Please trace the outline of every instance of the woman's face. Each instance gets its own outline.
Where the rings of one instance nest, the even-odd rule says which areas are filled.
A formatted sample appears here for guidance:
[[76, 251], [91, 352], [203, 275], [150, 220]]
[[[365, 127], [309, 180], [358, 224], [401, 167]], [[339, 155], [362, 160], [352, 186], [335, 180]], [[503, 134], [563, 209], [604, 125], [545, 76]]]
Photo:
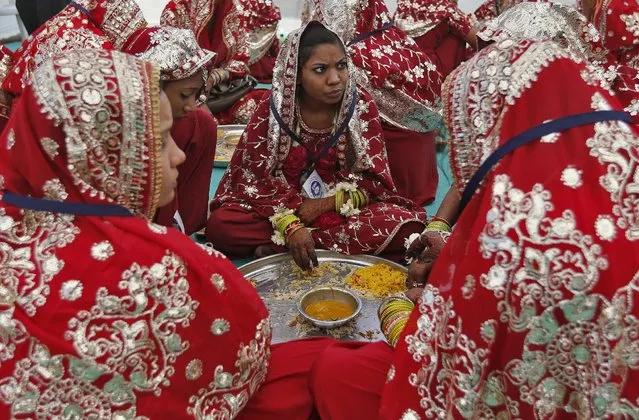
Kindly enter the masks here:
[[309, 58], [303, 65], [301, 71], [300, 83], [305, 96], [305, 100], [310, 100], [314, 101], [319, 105], [335, 105], [341, 101], [349, 79], [349, 73], [347, 65], [347, 59], [341, 46], [332, 44], [320, 44], [314, 48]]
[[185, 161], [185, 155], [172, 138], [171, 131], [173, 120], [170, 101], [165, 93], [161, 91], [160, 106], [160, 129], [163, 147], [161, 156], [162, 168], [162, 186], [158, 206], [162, 207], [172, 202], [175, 196], [175, 191], [177, 187], [178, 171], [177, 167]]
[[201, 70], [188, 78], [176, 81], [170, 82], [165, 86], [164, 90], [169, 99], [174, 119], [182, 118], [188, 113], [196, 110], [198, 98], [204, 85], [203, 74]]

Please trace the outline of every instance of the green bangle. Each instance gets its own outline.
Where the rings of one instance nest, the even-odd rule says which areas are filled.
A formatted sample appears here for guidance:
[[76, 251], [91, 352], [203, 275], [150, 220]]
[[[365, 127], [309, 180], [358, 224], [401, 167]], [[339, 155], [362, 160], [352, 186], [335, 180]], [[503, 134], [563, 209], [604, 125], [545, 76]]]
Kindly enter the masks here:
[[450, 227], [445, 223], [440, 221], [433, 221], [428, 224], [426, 228], [427, 231], [438, 231], [449, 232], [450, 234], [451, 230]]

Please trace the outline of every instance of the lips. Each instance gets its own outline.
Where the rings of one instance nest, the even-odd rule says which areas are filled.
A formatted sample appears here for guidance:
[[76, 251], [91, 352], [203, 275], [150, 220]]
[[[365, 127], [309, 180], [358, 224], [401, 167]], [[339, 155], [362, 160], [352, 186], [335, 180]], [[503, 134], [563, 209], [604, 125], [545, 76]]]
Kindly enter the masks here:
[[341, 89], [337, 89], [328, 92], [327, 96], [332, 97], [339, 97], [343, 95], [343, 90]]

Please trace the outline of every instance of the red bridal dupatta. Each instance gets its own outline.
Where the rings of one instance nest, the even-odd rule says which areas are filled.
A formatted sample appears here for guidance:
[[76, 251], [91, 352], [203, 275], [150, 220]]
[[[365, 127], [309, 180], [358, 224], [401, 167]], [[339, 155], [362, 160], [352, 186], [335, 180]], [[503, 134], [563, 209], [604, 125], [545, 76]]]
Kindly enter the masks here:
[[485, 41], [496, 41], [508, 39], [526, 39], [539, 41], [550, 40], [588, 60], [595, 67], [595, 71], [604, 79], [615, 92], [627, 112], [635, 116], [639, 114], [639, 89], [636, 84], [639, 80], [636, 76], [637, 72], [626, 65], [620, 64], [616, 55], [605, 49], [604, 40], [595, 26], [580, 12], [574, 8], [560, 4], [543, 2], [523, 2], [513, 6], [492, 20], [485, 23], [476, 36]]
[[[421, 222], [425, 217], [424, 211], [409, 200], [398, 197], [390, 175], [381, 126], [375, 103], [366, 91], [356, 88], [352, 74], [343, 99], [336, 126], [343, 125], [355, 94], [356, 105], [345, 132], [316, 167], [329, 192], [345, 185], [363, 190], [368, 195], [370, 204], [355, 215], [345, 218], [334, 212], [320, 218], [312, 232], [316, 242], [325, 248], [349, 254], [373, 253], [378, 254], [383, 252], [403, 225], [412, 222]], [[261, 103], [242, 137], [211, 205], [211, 211], [225, 207], [240, 207], [253, 213], [255, 218], [267, 221], [271, 216], [296, 212], [303, 200], [299, 178], [307, 163], [306, 155], [300, 155], [305, 149], [297, 145], [280, 125], [270, 107], [271, 102], [284, 123], [290, 128], [297, 126], [296, 99], [298, 52], [300, 38], [306, 27], [291, 33], [282, 47], [275, 70], [272, 91]]]
[[[149, 222], [156, 209], [162, 181], [160, 156], [163, 145], [159, 131], [159, 70], [133, 56], [102, 50], [73, 50], [41, 64], [18, 102], [0, 143], [0, 309], [0, 418], [9, 418], [205, 418], [234, 418], [265, 379], [269, 356], [270, 333], [266, 310], [254, 289], [225, 258], [211, 249], [206, 251], [178, 232]], [[103, 215], [104, 207], [120, 216], [84, 216], [72, 212], [88, 211], [83, 205]], [[22, 197], [20, 207], [8, 203], [17, 193]]]
[[463, 39], [472, 29], [472, 25], [469, 16], [459, 9], [457, 3], [446, 0], [398, 0], [397, 7], [394, 17], [394, 22], [397, 27], [401, 29], [409, 36], [413, 38], [419, 38], [435, 28], [442, 22], [446, 22], [454, 33]]
[[[549, 134], [506, 155], [485, 177], [464, 211], [430, 275], [430, 282], [412, 315], [396, 349], [382, 401], [382, 419], [469, 418], [631, 418], [639, 411], [639, 365], [636, 357], [639, 346], [639, 221], [637, 209], [637, 173], [639, 166], [639, 139], [636, 129], [621, 121], [600, 121]], [[458, 190], [463, 191], [478, 168], [498, 147], [519, 134], [541, 124], [577, 114], [622, 109], [621, 105], [601, 84], [582, 59], [553, 43], [505, 40], [486, 48], [449, 76], [444, 87], [445, 117], [452, 130], [451, 158]], [[553, 95], [550, 101], [548, 92], [571, 92], [567, 95]]]
[[635, 1], [611, 0], [596, 0], [592, 16], [592, 22], [599, 30], [604, 39], [604, 45], [609, 50], [616, 60], [611, 62], [610, 67], [618, 73], [618, 79], [614, 88], [623, 103], [631, 103], [626, 109], [634, 116], [639, 115], [639, 4]]
[[456, 1], [440, 0], [400, 0], [397, 4], [397, 8], [393, 18], [395, 25], [415, 40], [420, 49], [430, 56], [436, 55], [439, 62], [439, 67], [443, 80], [462, 62], [466, 59], [467, 51], [466, 38], [473, 28], [471, 18], [459, 9]]
[[[196, 36], [201, 47], [217, 53], [215, 66], [229, 71], [232, 78], [238, 78], [251, 73], [251, 67], [269, 55], [269, 51], [277, 40], [277, 27], [281, 17], [279, 9], [269, 0], [225, 0], [217, 6], [220, 10], [216, 10], [215, 0], [171, 0], [164, 9], [161, 19], [162, 24], [176, 27], [192, 29]], [[274, 56], [270, 59], [271, 65], [271, 75]], [[215, 14], [215, 21], [211, 22]]]
[[127, 39], [139, 28], [146, 26], [146, 22], [140, 9], [135, 0], [79, 0], [68, 5], [59, 13], [44, 24], [29, 37], [15, 53], [14, 58], [14, 65], [10, 74], [2, 84], [3, 89], [14, 95], [20, 95], [25, 84], [30, 80], [31, 74], [37, 67], [54, 54], [72, 49], [113, 49], [118, 50]]
[[359, 70], [355, 76], [359, 84], [369, 92], [376, 102], [382, 120], [395, 127], [425, 133], [441, 128], [441, 116], [439, 112], [439, 94], [443, 80], [437, 66], [437, 58], [428, 56], [422, 52], [412, 39], [392, 24], [388, 10], [383, 0], [361, 0], [353, 1], [331, 0], [307, 0], [314, 4], [307, 6], [308, 20], [318, 20], [335, 32], [348, 45], [348, 51], [353, 63]]

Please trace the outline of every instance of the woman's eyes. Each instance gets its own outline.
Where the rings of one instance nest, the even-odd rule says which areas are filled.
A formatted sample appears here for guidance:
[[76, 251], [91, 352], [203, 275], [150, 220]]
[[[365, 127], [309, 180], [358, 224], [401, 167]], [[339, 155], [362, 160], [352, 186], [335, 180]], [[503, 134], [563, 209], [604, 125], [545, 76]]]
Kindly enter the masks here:
[[[313, 69], [314, 72], [318, 74], [321, 74], [325, 72], [326, 71], [326, 67], [322, 67], [317, 67]], [[338, 70], [343, 70], [347, 68], [347, 62], [341, 62], [336, 65], [336, 66]]]

